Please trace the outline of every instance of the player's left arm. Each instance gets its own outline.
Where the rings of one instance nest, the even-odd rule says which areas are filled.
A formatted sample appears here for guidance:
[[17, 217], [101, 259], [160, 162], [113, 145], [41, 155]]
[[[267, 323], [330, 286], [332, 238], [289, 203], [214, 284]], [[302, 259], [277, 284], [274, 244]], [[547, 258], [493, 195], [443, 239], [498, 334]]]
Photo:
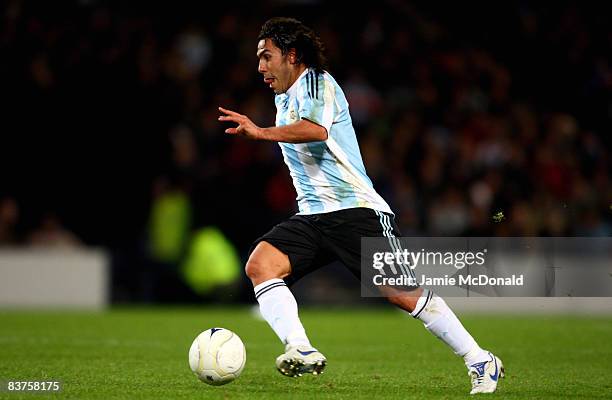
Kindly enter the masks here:
[[240, 134], [252, 139], [278, 142], [293, 143], [304, 143], [318, 141], [324, 141], [328, 138], [328, 133], [326, 128], [318, 124], [307, 119], [303, 119], [287, 125], [274, 127], [259, 127], [246, 116], [230, 110], [219, 107], [219, 111], [225, 115], [218, 116], [219, 121], [230, 121], [239, 125], [234, 128], [229, 128], [224, 131], [229, 134]]

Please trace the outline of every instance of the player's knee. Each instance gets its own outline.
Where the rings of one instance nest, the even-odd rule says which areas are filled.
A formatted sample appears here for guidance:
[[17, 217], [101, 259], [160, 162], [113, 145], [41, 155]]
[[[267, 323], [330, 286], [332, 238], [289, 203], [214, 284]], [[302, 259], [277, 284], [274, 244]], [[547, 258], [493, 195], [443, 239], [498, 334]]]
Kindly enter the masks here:
[[252, 281], [253, 285], [256, 285], [270, 279], [277, 278], [283, 278], [287, 276], [287, 272], [280, 268], [274, 263], [263, 260], [259, 257], [250, 257], [245, 266], [245, 272], [248, 278]]
[[418, 301], [423, 292], [421, 288], [414, 290], [415, 291], [400, 293], [402, 294], [387, 295], [387, 300], [392, 304], [406, 311], [411, 312], [415, 309]]
[[248, 278], [254, 281], [259, 279], [262, 273], [262, 267], [263, 267], [260, 261], [251, 257], [247, 262], [245, 266], [245, 272]]
[[260, 242], [250, 256], [245, 267], [245, 272], [255, 286], [270, 279], [278, 278], [282, 279], [289, 275], [291, 271], [290, 263], [288, 256], [281, 252], [273, 246], [266, 242]]

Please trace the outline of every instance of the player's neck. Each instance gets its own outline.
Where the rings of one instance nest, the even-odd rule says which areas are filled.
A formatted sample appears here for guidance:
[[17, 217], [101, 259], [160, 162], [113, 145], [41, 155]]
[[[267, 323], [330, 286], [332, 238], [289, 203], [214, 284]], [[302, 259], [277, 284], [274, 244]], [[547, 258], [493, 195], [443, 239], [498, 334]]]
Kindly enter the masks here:
[[299, 64], [292, 72], [290, 76], [290, 80], [289, 87], [292, 87], [293, 85], [301, 75], [307, 68], [304, 64]]

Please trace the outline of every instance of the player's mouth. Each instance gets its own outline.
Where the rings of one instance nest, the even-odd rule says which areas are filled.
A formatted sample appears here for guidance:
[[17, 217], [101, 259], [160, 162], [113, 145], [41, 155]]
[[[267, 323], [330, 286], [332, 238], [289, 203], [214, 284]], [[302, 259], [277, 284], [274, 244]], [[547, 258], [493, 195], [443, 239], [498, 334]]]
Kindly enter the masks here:
[[270, 77], [264, 77], [264, 82], [271, 87], [272, 87], [272, 83], [276, 80], [274, 78]]

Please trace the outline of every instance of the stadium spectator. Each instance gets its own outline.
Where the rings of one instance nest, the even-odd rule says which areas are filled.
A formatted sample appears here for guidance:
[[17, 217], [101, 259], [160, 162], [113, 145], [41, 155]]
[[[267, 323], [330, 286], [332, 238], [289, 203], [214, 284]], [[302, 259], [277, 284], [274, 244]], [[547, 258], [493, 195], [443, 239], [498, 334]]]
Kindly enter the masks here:
[[18, 243], [17, 224], [19, 220], [19, 207], [17, 202], [13, 197], [8, 196], [0, 198], [0, 245], [13, 245]]
[[30, 234], [28, 242], [31, 245], [35, 246], [63, 248], [79, 247], [83, 244], [78, 237], [63, 226], [58, 216], [52, 213], [47, 213], [42, 218], [39, 226]]

